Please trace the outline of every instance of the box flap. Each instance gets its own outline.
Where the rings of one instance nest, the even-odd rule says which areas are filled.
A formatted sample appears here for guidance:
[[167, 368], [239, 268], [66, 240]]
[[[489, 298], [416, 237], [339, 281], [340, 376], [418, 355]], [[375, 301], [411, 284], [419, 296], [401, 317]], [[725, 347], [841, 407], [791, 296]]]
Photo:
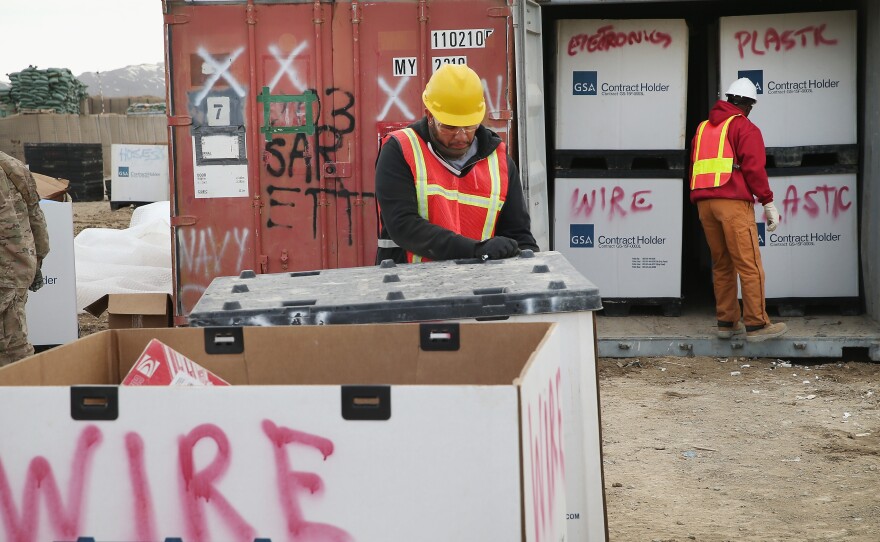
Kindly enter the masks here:
[[109, 300], [109, 294], [105, 294], [92, 303], [84, 307], [84, 310], [96, 318], [101, 316], [107, 309]]
[[69, 181], [65, 179], [56, 178], [41, 174], [32, 172], [35, 182], [37, 191], [41, 199], [45, 199], [57, 201], [64, 201], [64, 195], [68, 192]]
[[107, 309], [110, 314], [164, 315], [168, 313], [168, 294], [162, 293], [128, 293], [124, 294], [110, 294]]

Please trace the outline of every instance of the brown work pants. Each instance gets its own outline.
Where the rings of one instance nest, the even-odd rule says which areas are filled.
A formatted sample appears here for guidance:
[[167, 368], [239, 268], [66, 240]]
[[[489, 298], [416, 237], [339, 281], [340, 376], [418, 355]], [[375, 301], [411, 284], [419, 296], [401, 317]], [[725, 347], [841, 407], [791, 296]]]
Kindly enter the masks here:
[[743, 303], [742, 318], [745, 326], [763, 326], [770, 323], [765, 304], [765, 277], [758, 242], [758, 236], [754, 213], [754, 203], [742, 200], [715, 199], [697, 201], [698, 212], [712, 257], [714, 290], [716, 302], [716, 317], [719, 322], [738, 322], [741, 316], [737, 292], [737, 275], [740, 282]]

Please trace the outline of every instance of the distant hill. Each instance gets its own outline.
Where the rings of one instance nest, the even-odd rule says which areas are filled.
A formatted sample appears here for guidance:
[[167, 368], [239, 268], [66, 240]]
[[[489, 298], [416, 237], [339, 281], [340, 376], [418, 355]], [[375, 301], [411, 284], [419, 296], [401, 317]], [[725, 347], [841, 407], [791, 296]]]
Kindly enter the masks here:
[[86, 72], [77, 76], [77, 79], [88, 87], [87, 91], [90, 96], [98, 96], [102, 94], [106, 98], [119, 97], [148, 96], [165, 97], [165, 84], [164, 63], [149, 64], [131, 65], [123, 68], [99, 72]]

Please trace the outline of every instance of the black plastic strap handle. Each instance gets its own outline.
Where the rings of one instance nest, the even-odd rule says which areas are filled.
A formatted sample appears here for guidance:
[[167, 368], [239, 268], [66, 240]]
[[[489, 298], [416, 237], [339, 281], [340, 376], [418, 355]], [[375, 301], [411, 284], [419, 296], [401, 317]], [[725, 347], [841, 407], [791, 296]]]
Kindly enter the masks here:
[[346, 420], [356, 421], [361, 420], [386, 421], [391, 418], [391, 386], [365, 386], [349, 385], [341, 387], [342, 417]]
[[70, 395], [71, 405], [71, 418], [78, 421], [105, 420], [117, 420], [119, 412], [118, 386], [72, 386]]
[[244, 352], [243, 332], [241, 327], [205, 327], [204, 333], [205, 352], [209, 354], [240, 354]]
[[458, 323], [424, 323], [420, 325], [420, 346], [423, 351], [457, 351], [460, 347], [460, 327]]

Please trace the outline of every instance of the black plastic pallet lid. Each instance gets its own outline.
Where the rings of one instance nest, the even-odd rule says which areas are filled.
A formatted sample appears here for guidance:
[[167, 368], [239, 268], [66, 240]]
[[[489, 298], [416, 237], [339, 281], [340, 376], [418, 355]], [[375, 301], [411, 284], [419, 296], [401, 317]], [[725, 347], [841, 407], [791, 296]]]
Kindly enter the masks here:
[[258, 275], [252, 271], [243, 271], [238, 277], [220, 277], [213, 280], [189, 316], [189, 325], [196, 326], [308, 325], [407, 322], [444, 319], [505, 319], [511, 316], [598, 310], [602, 308], [598, 288], [581, 274], [558, 251], [540, 252], [524, 251], [520, 256], [508, 259], [483, 261], [475, 259], [408, 264], [395, 264], [389, 260], [378, 266]]

